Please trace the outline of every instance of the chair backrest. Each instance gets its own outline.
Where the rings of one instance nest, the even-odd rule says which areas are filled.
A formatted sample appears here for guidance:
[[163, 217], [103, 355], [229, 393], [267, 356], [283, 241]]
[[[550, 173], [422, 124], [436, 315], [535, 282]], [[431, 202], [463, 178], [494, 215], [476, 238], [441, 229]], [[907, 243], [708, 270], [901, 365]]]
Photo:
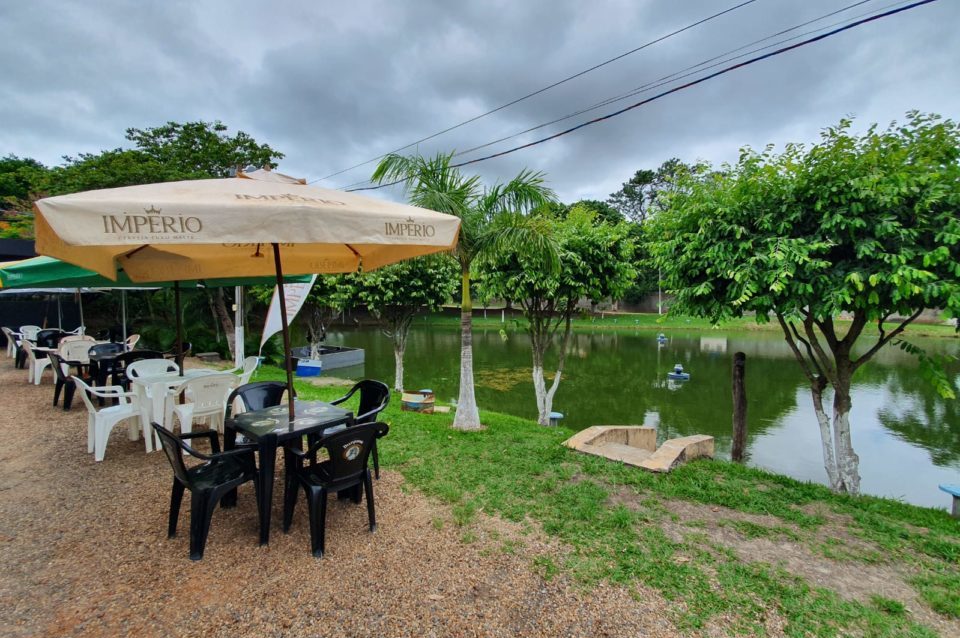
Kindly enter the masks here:
[[164, 427], [156, 423], [152, 423], [153, 428], [159, 436], [162, 448], [172, 468], [177, 479], [187, 487], [192, 489], [192, 481], [183, 460], [183, 449], [185, 446], [183, 442], [171, 432]]
[[8, 327], [0, 327], [0, 329], [9, 341], [13, 342], [15, 339], [14, 331]]
[[258, 356], [250, 356], [245, 358], [243, 362], [242, 371], [239, 376], [241, 385], [249, 383], [249, 381], [253, 373], [258, 367], [260, 359]]
[[367, 379], [361, 381], [356, 384], [351, 392], [359, 390], [360, 394], [360, 401], [358, 409], [356, 413], [363, 423], [374, 422], [381, 411], [386, 408], [390, 398], [390, 391], [387, 385], [379, 381]]
[[41, 330], [41, 326], [31, 325], [25, 325], [20, 327], [19, 331], [24, 339], [35, 340], [37, 336], [37, 333]]
[[65, 331], [69, 334], [75, 335], [78, 336], [83, 336], [85, 333], [86, 327], [81, 325], [71, 331]]
[[386, 423], [378, 422], [372, 422], [352, 426], [333, 434], [321, 437], [319, 441], [311, 447], [308, 456], [313, 456], [321, 448], [327, 449], [329, 460], [323, 462], [329, 483], [356, 477], [364, 471], [367, 465], [367, 459], [373, 445], [374, 439], [387, 435], [389, 427]]
[[228, 373], [219, 373], [192, 378], [186, 381], [175, 390], [175, 395], [185, 391], [187, 400], [194, 405], [193, 414], [198, 416], [218, 413], [223, 414], [229, 394], [236, 386], [238, 379], [235, 375]]
[[63, 336], [60, 340], [60, 345], [69, 342], [76, 342], [81, 341], [90, 343], [92, 346], [95, 342], [95, 339], [93, 337], [80, 334], [65, 333], [66, 336]]
[[127, 337], [125, 343], [129, 350], [133, 350], [140, 339], [140, 334], [132, 334]]
[[59, 354], [53, 353], [48, 353], [48, 357], [50, 361], [53, 372], [56, 379], [59, 383], [65, 383], [69, 382], [70, 376], [68, 369], [65, 369], [63, 361]]
[[169, 373], [179, 373], [180, 370], [176, 363], [163, 358], [146, 359], [136, 360], [128, 364], [125, 369], [128, 378], [134, 378]]
[[95, 355], [114, 354], [124, 352], [124, 344], [116, 343], [103, 343], [94, 345], [89, 348], [89, 355]]
[[[23, 339], [21, 343], [23, 349], [27, 356], [28, 360], [35, 363], [37, 359], [37, 355], [35, 351], [32, 343], [27, 339]], [[46, 358], [46, 355], [44, 355], [39, 358], [42, 359]]]
[[90, 387], [78, 377], [75, 376], [71, 378], [76, 385], [80, 395], [88, 411], [91, 415], [96, 413], [96, 408], [91, 400], [91, 396], [89, 393]]
[[57, 348], [59, 344], [59, 341], [65, 333], [59, 329], [45, 329], [39, 331], [36, 336], [36, 342], [38, 346], [49, 348]]
[[163, 359], [163, 353], [157, 351], [147, 350], [138, 350], [136, 351], [124, 352], [116, 356], [114, 360], [117, 367], [124, 367], [134, 362], [144, 360], [156, 360]]
[[263, 381], [241, 385], [232, 391], [227, 402], [227, 406], [232, 406], [235, 399], [239, 399], [243, 405], [245, 411], [253, 411], [280, 405], [287, 387], [286, 383], [278, 381]]
[[82, 363], [89, 363], [89, 353], [92, 341], [82, 338], [78, 338], [70, 341], [62, 340], [59, 349], [59, 355], [63, 360], [70, 361], [76, 361]]

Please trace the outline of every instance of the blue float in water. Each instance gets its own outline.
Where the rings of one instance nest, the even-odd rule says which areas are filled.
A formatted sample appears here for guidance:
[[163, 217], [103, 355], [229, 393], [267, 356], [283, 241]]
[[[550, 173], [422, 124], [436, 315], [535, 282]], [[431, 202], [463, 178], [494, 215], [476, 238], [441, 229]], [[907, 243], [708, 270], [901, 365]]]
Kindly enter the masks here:
[[683, 367], [680, 363], [676, 363], [672, 371], [667, 373], [668, 379], [679, 380], [690, 380], [690, 373], [684, 372]]

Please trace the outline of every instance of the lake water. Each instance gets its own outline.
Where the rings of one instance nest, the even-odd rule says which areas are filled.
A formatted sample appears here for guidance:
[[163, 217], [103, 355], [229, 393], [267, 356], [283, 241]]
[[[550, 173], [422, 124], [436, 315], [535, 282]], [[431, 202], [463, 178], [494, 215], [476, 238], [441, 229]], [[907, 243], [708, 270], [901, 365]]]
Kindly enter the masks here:
[[[577, 429], [600, 424], [658, 424], [660, 440], [699, 433], [715, 436], [718, 456], [729, 458], [731, 439], [731, 370], [733, 353], [741, 351], [747, 355], [748, 428], [748, 463], [800, 479], [825, 482], [818, 429], [806, 380], [783, 338], [774, 332], [667, 332], [668, 342], [660, 346], [654, 332], [576, 332], [553, 408], [565, 414], [564, 425]], [[859, 455], [863, 492], [930, 506], [947, 507], [950, 498], [936, 488], [939, 483], [960, 481], [960, 401], [942, 400], [918, 374], [916, 362], [899, 348], [887, 347], [858, 372], [854, 380], [852, 422], [854, 447]], [[529, 341], [524, 331], [475, 328], [474, 353], [477, 401], [482, 408], [530, 418], [536, 417]], [[405, 360], [405, 381], [408, 389], [432, 388], [442, 403], [457, 398], [459, 377], [459, 329], [416, 325], [411, 330]], [[393, 385], [394, 363], [391, 342], [374, 328], [330, 332], [329, 343], [365, 348], [365, 368], [330, 372], [338, 376], [378, 378]], [[960, 354], [960, 339], [912, 339], [929, 352]], [[670, 382], [665, 375], [679, 362], [692, 375], [689, 382]], [[952, 364], [951, 376], [960, 383], [960, 365]]]

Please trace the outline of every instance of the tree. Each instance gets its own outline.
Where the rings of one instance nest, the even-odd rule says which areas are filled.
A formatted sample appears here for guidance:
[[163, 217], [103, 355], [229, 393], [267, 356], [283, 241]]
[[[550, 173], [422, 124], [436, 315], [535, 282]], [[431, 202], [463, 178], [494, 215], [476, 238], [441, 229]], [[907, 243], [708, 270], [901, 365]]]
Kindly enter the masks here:
[[[37, 191], [52, 195], [159, 182], [227, 177], [232, 169], [249, 165], [274, 167], [283, 154], [264, 144], [259, 144], [247, 133], [239, 130], [233, 137], [227, 134], [228, 127], [220, 122], [196, 122], [181, 123], [169, 122], [162, 126], [144, 129], [128, 128], [125, 137], [135, 145], [133, 149], [118, 149], [103, 151], [97, 154], [81, 154], [77, 157], [64, 156], [64, 165], [47, 171]], [[227, 291], [218, 287], [210, 295], [210, 308], [221, 324], [232, 357], [234, 353], [233, 324], [228, 311]]]
[[[488, 189], [481, 188], [478, 176], [466, 177], [450, 164], [454, 154], [448, 153], [429, 158], [391, 154], [382, 159], [371, 178], [376, 182], [383, 183], [402, 180], [410, 202], [415, 205], [459, 217], [461, 221], [459, 240], [453, 254], [461, 269], [461, 371], [459, 397], [453, 427], [465, 430], [475, 430], [481, 427], [474, 389], [472, 354], [472, 303], [470, 289], [472, 264], [482, 250], [526, 251], [541, 258], [551, 266], [556, 266], [556, 256], [552, 243], [541, 233], [539, 224], [529, 223], [524, 214], [540, 207], [554, 199], [553, 192], [545, 186], [543, 174], [524, 170], [508, 183], [495, 185]], [[501, 217], [505, 220], [494, 228], [491, 222]]]
[[664, 199], [676, 186], [678, 178], [682, 175], [688, 178], [692, 175], [703, 176], [708, 166], [701, 162], [689, 166], [675, 157], [663, 162], [656, 171], [645, 169], [638, 170], [628, 181], [623, 183], [621, 189], [609, 196], [607, 203], [622, 214], [628, 220], [641, 225], [662, 208]]
[[[533, 364], [532, 370], [539, 424], [548, 425], [553, 400], [561, 379], [572, 332], [572, 320], [578, 302], [585, 297], [597, 303], [606, 298], [619, 299], [636, 276], [633, 266], [633, 244], [627, 223], [612, 224], [596, 221], [596, 214], [586, 206], [573, 206], [565, 220], [552, 221], [550, 226], [558, 246], [560, 268], [554, 272], [544, 271], [540, 258], [521, 252], [488, 252], [481, 260], [481, 274], [479, 278], [487, 294], [510, 299], [521, 307], [528, 322], [528, 332], [531, 340]], [[551, 386], [547, 388], [544, 374], [546, 354], [556, 342], [556, 336], [563, 326], [559, 347], [557, 368]]]
[[437, 255], [408, 260], [358, 276], [358, 300], [367, 306], [371, 313], [381, 321], [384, 334], [393, 341], [395, 358], [395, 390], [402, 391], [404, 382], [404, 355], [410, 326], [415, 315], [423, 309], [436, 310], [452, 296], [457, 284], [457, 272], [456, 263], [449, 255]]
[[[862, 136], [852, 133], [850, 119], [823, 131], [820, 142], [809, 148], [790, 144], [781, 155], [744, 149], [737, 164], [701, 180], [685, 178], [670, 198], [668, 207], [652, 221], [650, 248], [668, 286], [677, 297], [671, 310], [706, 317], [716, 321], [753, 311], [760, 323], [775, 317], [808, 380], [820, 430], [826, 474], [834, 491], [859, 492], [858, 458], [853, 449], [849, 417], [852, 406], [850, 391], [853, 375], [883, 346], [894, 343], [925, 307], [940, 307], [956, 318], [960, 313], [960, 128], [955, 122], [911, 111], [904, 125], [892, 124], [885, 131], [872, 126]], [[953, 397], [954, 389], [936, 360], [907, 342], [900, 346], [920, 357], [921, 368], [945, 397]], [[833, 388], [833, 412], [828, 416], [823, 404], [824, 390]], [[871, 343], [863, 344], [865, 328], [873, 322], [879, 334]], [[842, 312], [852, 317], [848, 324], [836, 322]]]

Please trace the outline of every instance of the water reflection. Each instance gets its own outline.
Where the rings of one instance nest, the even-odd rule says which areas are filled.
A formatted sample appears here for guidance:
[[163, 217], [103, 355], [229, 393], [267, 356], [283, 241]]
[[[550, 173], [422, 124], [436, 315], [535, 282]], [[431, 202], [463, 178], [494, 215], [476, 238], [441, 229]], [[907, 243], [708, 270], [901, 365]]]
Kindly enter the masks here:
[[[807, 384], [785, 341], [774, 333], [668, 333], [668, 342], [659, 345], [654, 332], [638, 331], [634, 333], [579, 332], [574, 335], [567, 365], [554, 405], [565, 414], [564, 424], [576, 428], [600, 424], [658, 424], [661, 438], [703, 433], [716, 437], [718, 455], [729, 455], [732, 405], [730, 381], [733, 352], [743, 351], [747, 356], [749, 462], [801, 478], [824, 482], [819, 436]], [[916, 503], [946, 505], [936, 490], [936, 482], [960, 480], [960, 408], [957, 401], [943, 401], [918, 374], [914, 359], [897, 348], [886, 348], [856, 374], [853, 390], [853, 437], [862, 461], [863, 491], [901, 497]], [[528, 338], [521, 331], [475, 330], [474, 356], [479, 406], [530, 418], [536, 417]], [[433, 387], [440, 401], [456, 398], [459, 378], [459, 332], [454, 328], [414, 327], [408, 341], [406, 364], [407, 387]], [[376, 330], [354, 330], [330, 334], [331, 342], [366, 348], [365, 369], [354, 374], [393, 380], [392, 344]], [[960, 354], [960, 342], [955, 339], [924, 340], [921, 345], [930, 352]], [[673, 382], [665, 376], [679, 362], [691, 375], [690, 382]], [[960, 366], [954, 364], [950, 374], [960, 375]]]

